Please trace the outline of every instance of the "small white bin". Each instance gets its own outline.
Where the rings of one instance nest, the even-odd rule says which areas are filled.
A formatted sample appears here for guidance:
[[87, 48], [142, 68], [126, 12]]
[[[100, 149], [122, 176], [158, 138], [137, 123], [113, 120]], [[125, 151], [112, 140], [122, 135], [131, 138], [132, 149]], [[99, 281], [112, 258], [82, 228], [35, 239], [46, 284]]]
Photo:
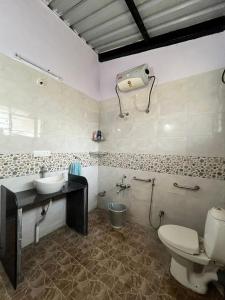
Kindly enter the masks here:
[[116, 229], [123, 227], [126, 219], [127, 207], [123, 204], [111, 202], [108, 206], [109, 214], [110, 219], [112, 227]]

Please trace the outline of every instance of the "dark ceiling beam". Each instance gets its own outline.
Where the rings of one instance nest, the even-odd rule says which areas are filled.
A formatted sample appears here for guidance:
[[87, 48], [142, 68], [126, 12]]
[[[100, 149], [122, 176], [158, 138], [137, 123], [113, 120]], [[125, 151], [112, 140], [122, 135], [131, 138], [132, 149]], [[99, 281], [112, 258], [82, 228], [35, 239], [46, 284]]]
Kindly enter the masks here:
[[225, 30], [225, 16], [217, 18], [205, 22], [171, 32], [158, 36], [152, 37], [148, 43], [142, 41], [129, 45], [99, 54], [99, 61], [102, 62], [114, 59], [121, 57], [143, 52], [145, 51], [183, 42], [212, 34], [221, 32]]
[[139, 30], [143, 37], [144, 41], [148, 42], [150, 39], [149, 35], [147, 31], [137, 8], [133, 0], [125, 0], [126, 4], [127, 4], [128, 8], [130, 11]]

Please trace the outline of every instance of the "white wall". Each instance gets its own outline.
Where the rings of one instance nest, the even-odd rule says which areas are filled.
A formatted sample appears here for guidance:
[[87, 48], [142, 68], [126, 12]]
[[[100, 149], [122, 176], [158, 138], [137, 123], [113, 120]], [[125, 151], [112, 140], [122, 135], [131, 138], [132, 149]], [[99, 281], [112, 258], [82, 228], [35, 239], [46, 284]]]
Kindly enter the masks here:
[[[159, 222], [158, 214], [162, 209], [165, 213], [163, 220], [163, 224], [175, 224], [188, 227], [198, 231], [203, 236], [205, 220], [207, 215], [207, 211], [212, 207], [221, 207], [225, 208], [225, 186], [223, 180], [217, 180], [195, 177], [184, 176], [156, 173], [148, 171], [135, 170], [100, 166], [99, 171], [100, 176], [99, 181], [100, 191], [106, 191], [105, 197], [99, 197], [98, 204], [101, 208], [106, 208], [108, 203], [112, 201], [123, 203], [128, 207], [128, 214], [130, 218], [136, 222], [145, 226], [149, 226], [149, 211], [150, 203], [151, 183], [142, 182], [131, 179], [135, 176], [138, 178], [156, 178], [153, 197], [152, 214], [151, 213], [153, 226], [158, 226]], [[120, 182], [123, 175], [127, 176], [125, 183], [131, 185], [131, 189], [117, 193], [116, 183]], [[180, 189], [173, 186], [174, 181], [182, 185], [190, 186], [199, 185], [201, 189], [197, 192]]]
[[[214, 206], [225, 207], [225, 186], [224, 181], [225, 175], [223, 163], [225, 156], [225, 85], [221, 83], [222, 68], [158, 85], [154, 90], [151, 100], [150, 114], [145, 113], [148, 89], [137, 90], [133, 93], [125, 93], [121, 98], [124, 110], [129, 112], [129, 116], [123, 119], [119, 118], [118, 102], [116, 97], [100, 103], [100, 127], [105, 137], [104, 143], [100, 143], [99, 150], [110, 153], [100, 159], [99, 176], [99, 192], [106, 190], [105, 200], [121, 202], [127, 204], [130, 217], [137, 222], [145, 225], [149, 225], [148, 215], [150, 199], [151, 184], [134, 181], [131, 177], [144, 178], [156, 178], [156, 186], [154, 191], [152, 216], [154, 224], [158, 225], [158, 215], [160, 210], [165, 211], [164, 224], [176, 224], [189, 227], [198, 230], [202, 235], [207, 211]], [[117, 194], [116, 183], [120, 182], [123, 174], [127, 176], [126, 183], [132, 185], [130, 189]], [[188, 191], [174, 187], [173, 182], [186, 186], [200, 185], [200, 191]], [[171, 167], [165, 167], [163, 162], [166, 157], [168, 161], [173, 158], [172, 169], [177, 165], [177, 170], [171, 172]], [[197, 162], [206, 159], [206, 168], [198, 166]], [[191, 169], [182, 163], [190, 161]], [[154, 170], [155, 166], [158, 173], [142, 170]], [[100, 198], [99, 204], [105, 204], [104, 199]], [[222, 161], [218, 168], [216, 161]], [[201, 172], [205, 169], [206, 173]]]
[[146, 115], [145, 111], [147, 106], [149, 88], [145, 88], [140, 90], [136, 90], [132, 93], [124, 93], [120, 96], [123, 107], [123, 111], [129, 112], [129, 117], [122, 119], [118, 117], [119, 110], [118, 101], [116, 97], [100, 102], [100, 127], [104, 134], [106, 140], [99, 145], [100, 151], [130, 153], [148, 153], [158, 155], [184, 155], [214, 157], [225, 157], [225, 86], [221, 81], [221, 76], [224, 69], [219, 69], [176, 80], [161, 84], [154, 88], [151, 99], [150, 113]]
[[147, 63], [153, 68], [158, 84], [175, 80], [216, 69], [225, 67], [225, 32], [212, 35], [166, 47], [160, 48], [121, 58], [106, 62], [100, 64], [100, 87], [102, 100], [115, 96], [115, 82], [116, 74], [120, 72], [144, 63]]
[[103, 63], [99, 63], [96, 53], [81, 39], [74, 33], [40, 0], [20, 0], [16, 1], [12, 0], [0, 0], [0, 52], [12, 57], [17, 53], [63, 77], [64, 82], [77, 89], [96, 99], [105, 99], [114, 96], [115, 76], [119, 72], [143, 63], [147, 63], [152, 66], [159, 83], [174, 80], [196, 74], [223, 67], [225, 64], [225, 58], [224, 54], [225, 46], [225, 32], [186, 42], [129, 56]]
[[[16, 165], [15, 160], [11, 163], [5, 158], [7, 162], [0, 156], [0, 175], [6, 179], [0, 179], [0, 183], [15, 191], [19, 191], [33, 188], [32, 179], [39, 177], [40, 164], [46, 166], [49, 171], [67, 169], [71, 162], [65, 158], [70, 154], [79, 152], [84, 155], [91, 151], [98, 151], [98, 144], [91, 141], [92, 131], [98, 129], [99, 115], [99, 103], [87, 96], [48, 76], [43, 76], [43, 74], [29, 67], [0, 54], [0, 154], [6, 154], [8, 158], [12, 158], [13, 153], [17, 156], [16, 160], [20, 166]], [[61, 200], [53, 203], [50, 207], [46, 219], [40, 226], [40, 235], [43, 236], [52, 231], [65, 224], [65, 201]], [[82, 167], [82, 175], [86, 177], [89, 183], [89, 210], [95, 208], [97, 204], [96, 200], [98, 185], [98, 168], [96, 163], [94, 166]], [[34, 233], [34, 226], [40, 215], [41, 208], [37, 208], [24, 213], [23, 218], [23, 247], [33, 241]], [[36, 150], [42, 150], [44, 149], [50, 150], [52, 153], [50, 162], [41, 160], [33, 162], [33, 167], [31, 166], [33, 159], [30, 155]], [[40, 86], [36, 83], [41, 77], [45, 85]], [[85, 165], [90, 165], [89, 161], [90, 157], [86, 161]], [[58, 152], [59, 156], [54, 160], [56, 152]], [[26, 174], [35, 174], [37, 175], [22, 176]]]
[[[98, 129], [99, 117], [99, 103], [86, 95], [78, 91], [59, 81], [52, 79], [51, 77], [31, 68], [4, 55], [0, 54], [0, 153], [31, 153], [35, 150], [40, 150], [47, 149], [53, 152], [64, 153], [97, 151], [98, 145], [91, 140], [92, 132]], [[41, 86], [37, 83], [40, 78], [45, 83]]]
[[77, 89], [96, 99], [99, 99], [99, 84], [98, 59], [96, 53], [81, 39], [74, 33], [40, 0], [0, 0], [0, 52], [12, 57], [17, 53], [43, 67], [50, 70], [63, 78], [64, 82]]

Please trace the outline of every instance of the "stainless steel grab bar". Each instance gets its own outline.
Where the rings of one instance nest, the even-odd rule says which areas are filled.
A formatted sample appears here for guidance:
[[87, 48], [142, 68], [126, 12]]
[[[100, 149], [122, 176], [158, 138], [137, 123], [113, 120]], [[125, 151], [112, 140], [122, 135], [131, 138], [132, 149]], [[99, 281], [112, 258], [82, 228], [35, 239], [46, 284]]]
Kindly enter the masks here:
[[144, 179], [138, 178], [134, 176], [133, 179], [134, 180], [145, 182], [151, 182], [151, 179]]
[[181, 188], [181, 189], [185, 189], [195, 191], [197, 191], [201, 188], [197, 185], [193, 187], [182, 186], [175, 182], [174, 184], [173, 182], [174, 187]]

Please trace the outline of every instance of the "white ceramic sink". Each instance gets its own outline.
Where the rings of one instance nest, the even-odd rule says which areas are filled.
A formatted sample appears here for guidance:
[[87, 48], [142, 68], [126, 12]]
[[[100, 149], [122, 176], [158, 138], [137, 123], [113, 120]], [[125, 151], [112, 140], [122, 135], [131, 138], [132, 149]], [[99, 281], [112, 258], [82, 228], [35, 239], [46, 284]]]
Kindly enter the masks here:
[[58, 175], [60, 176], [56, 176], [50, 177], [42, 178], [34, 180], [34, 185], [36, 189], [39, 194], [44, 194], [55, 193], [61, 190], [65, 182], [63, 175]]

